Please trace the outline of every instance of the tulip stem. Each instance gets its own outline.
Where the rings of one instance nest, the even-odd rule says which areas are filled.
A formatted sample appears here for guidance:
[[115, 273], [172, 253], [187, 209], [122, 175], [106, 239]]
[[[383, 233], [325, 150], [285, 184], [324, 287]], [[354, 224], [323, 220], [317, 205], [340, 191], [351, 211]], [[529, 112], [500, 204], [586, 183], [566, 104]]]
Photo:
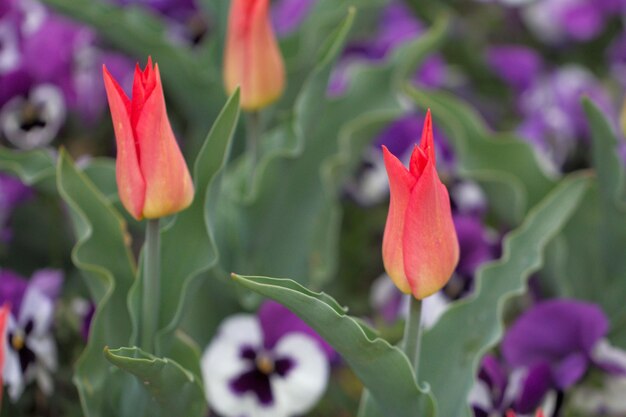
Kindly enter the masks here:
[[419, 383], [418, 375], [420, 350], [421, 344], [421, 317], [422, 301], [410, 296], [410, 302], [409, 313], [405, 324], [403, 344], [403, 350], [409, 359], [414, 371], [416, 381]]
[[160, 298], [160, 231], [159, 218], [154, 219], [149, 219], [147, 223], [146, 234], [144, 249], [144, 259], [142, 321], [142, 336], [141, 341], [142, 349], [149, 353], [154, 353], [154, 337], [157, 330], [158, 317]]
[[259, 111], [253, 111], [248, 113], [247, 112], [246, 123], [246, 151], [250, 159], [250, 167], [249, 186], [252, 186], [258, 161], [258, 148], [261, 131], [261, 119]]

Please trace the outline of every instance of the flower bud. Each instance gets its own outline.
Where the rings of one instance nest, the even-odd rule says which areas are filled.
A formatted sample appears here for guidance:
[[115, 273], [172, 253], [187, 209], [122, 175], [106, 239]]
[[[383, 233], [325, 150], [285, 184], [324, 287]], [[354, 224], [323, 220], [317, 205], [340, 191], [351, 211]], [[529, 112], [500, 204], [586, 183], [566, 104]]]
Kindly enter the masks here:
[[122, 89], [104, 66], [103, 69], [105, 86], [114, 127], [117, 145], [116, 176], [120, 198], [122, 203], [132, 216], [139, 220], [143, 218], [157, 218], [169, 215], [187, 208], [193, 200], [194, 188], [188, 168], [176, 141], [167, 115], [158, 65], [153, 66], [150, 57], [146, 68], [142, 71], [136, 67], [133, 85], [132, 100], [128, 98]]
[[269, 4], [268, 0], [232, 0], [229, 18], [224, 60], [224, 79], [226, 90], [230, 96], [239, 85], [241, 93], [241, 108], [248, 111], [258, 110], [272, 103], [280, 97], [283, 91], [285, 82], [285, 72], [283, 60], [270, 21], [268, 11]]
[[405, 293], [412, 293], [415, 298], [422, 299], [438, 291], [448, 282], [454, 271], [459, 259], [459, 245], [452, 217], [448, 192], [437, 176], [431, 115], [429, 111], [426, 117], [419, 146], [415, 146], [411, 156], [409, 170], [383, 145], [384, 160], [390, 184], [390, 205], [384, 233], [382, 250], [385, 269], [398, 288]]

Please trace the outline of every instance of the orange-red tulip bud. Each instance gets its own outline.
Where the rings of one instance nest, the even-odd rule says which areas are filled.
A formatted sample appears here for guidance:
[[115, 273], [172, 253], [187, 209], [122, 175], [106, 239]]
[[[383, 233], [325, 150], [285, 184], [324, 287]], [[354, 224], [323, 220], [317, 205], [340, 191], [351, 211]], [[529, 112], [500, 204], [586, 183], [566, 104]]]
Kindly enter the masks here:
[[243, 110], [253, 111], [265, 107], [279, 98], [283, 92], [285, 81], [285, 72], [283, 60], [270, 21], [268, 12], [269, 0], [232, 0], [229, 18], [224, 61], [224, 80], [227, 93], [232, 94], [239, 85], [241, 93], [241, 106]]
[[448, 192], [437, 175], [431, 115], [429, 111], [426, 117], [420, 144], [414, 148], [411, 156], [409, 169], [383, 146], [384, 160], [390, 184], [390, 203], [383, 241], [383, 257], [385, 269], [397, 287], [405, 293], [412, 293], [415, 298], [422, 299], [438, 291], [448, 282], [459, 260], [459, 245], [452, 217]]
[[5, 355], [6, 354], [4, 350], [5, 346], [4, 340], [6, 340], [6, 332], [8, 324], [8, 320], [10, 312], [10, 307], [8, 304], [4, 304], [0, 309], [0, 407], [2, 403], [2, 389], [3, 385], [2, 370], [4, 369]]
[[132, 216], [139, 220], [143, 218], [158, 218], [178, 212], [189, 206], [193, 200], [194, 188], [188, 168], [176, 141], [167, 115], [158, 65], [153, 66], [150, 58], [146, 67], [142, 72], [138, 65], [135, 71], [131, 101], [104, 66], [104, 81], [115, 132], [117, 147], [116, 176], [120, 199], [124, 206]]

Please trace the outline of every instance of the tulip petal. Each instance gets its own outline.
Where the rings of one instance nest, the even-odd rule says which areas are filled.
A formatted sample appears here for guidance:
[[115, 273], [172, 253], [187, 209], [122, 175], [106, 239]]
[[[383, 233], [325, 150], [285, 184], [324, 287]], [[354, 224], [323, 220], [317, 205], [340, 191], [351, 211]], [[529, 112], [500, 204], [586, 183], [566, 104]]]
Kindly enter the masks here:
[[142, 218], [146, 187], [144, 179], [139, 166], [138, 150], [130, 118], [131, 104], [127, 96], [105, 67], [103, 67], [104, 82], [114, 127], [117, 147], [116, 170], [116, 176], [120, 199], [124, 206], [132, 216], [139, 220]]
[[[182, 210], [190, 205], [193, 199], [194, 189], [188, 168], [177, 143], [167, 116], [159, 70], [157, 65], [152, 73], [148, 72], [147, 77], [154, 75], [154, 88], [144, 103], [135, 128], [141, 151], [139, 155], [139, 164], [146, 183], [146, 187], [143, 216], [147, 218], [153, 218], [162, 217]], [[153, 83], [148, 79], [148, 84]]]
[[405, 215], [409, 201], [412, 189], [416, 181], [403, 164], [383, 145], [383, 151], [384, 161], [388, 176], [390, 185], [390, 206], [384, 233], [382, 250], [385, 269], [397, 287], [405, 293], [411, 293], [411, 288], [407, 281], [404, 269], [403, 248], [403, 234], [405, 227]]
[[459, 259], [459, 245], [452, 219], [449, 196], [446, 188], [439, 180], [433, 161], [429, 161], [411, 192], [405, 212], [404, 227], [402, 234], [402, 252], [404, 256], [404, 271], [412, 292], [417, 299], [422, 299], [434, 293], [443, 287], [452, 275]]
[[281, 95], [284, 88], [285, 72], [283, 61], [270, 21], [268, 11], [269, 4], [267, 0], [233, 0], [230, 12], [224, 62], [224, 80], [227, 92], [231, 94], [239, 85], [241, 89], [241, 107], [246, 110], [257, 110], [273, 102]]

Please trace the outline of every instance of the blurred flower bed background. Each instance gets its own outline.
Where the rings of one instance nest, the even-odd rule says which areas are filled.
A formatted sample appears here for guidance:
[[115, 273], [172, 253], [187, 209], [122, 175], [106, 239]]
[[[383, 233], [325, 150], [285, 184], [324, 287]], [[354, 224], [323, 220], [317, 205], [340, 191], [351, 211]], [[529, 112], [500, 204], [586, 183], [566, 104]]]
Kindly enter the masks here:
[[[547, 416], [626, 416], [626, 212], [623, 193], [626, 152], [623, 112], [626, 84], [626, 0], [277, 0], [271, 2], [271, 19], [286, 66], [286, 88], [280, 100], [262, 111], [259, 162], [250, 182], [243, 119], [237, 124], [229, 160], [213, 162], [222, 184], [219, 191], [205, 184], [213, 236], [202, 243], [180, 237], [179, 259], [197, 245], [207, 245], [205, 264], [190, 266], [184, 281], [169, 288], [161, 330], [183, 335], [196, 350], [185, 366], [218, 391], [202, 397], [201, 411], [218, 416], [353, 416], [360, 405], [362, 384], [349, 363], [294, 313], [235, 284], [228, 273], [293, 279], [314, 291], [327, 292], [392, 344], [401, 340], [407, 300], [384, 273], [381, 246], [390, 196], [381, 145], [406, 162], [420, 138], [427, 107], [433, 112], [438, 174], [449, 190], [461, 257], [455, 273], [444, 289], [424, 300], [425, 362], [421, 367], [444, 417], [455, 417], [470, 409], [475, 416], [533, 415], [540, 406]], [[125, 347], [132, 338], [132, 296], [115, 293], [131, 285], [84, 279], [83, 273], [98, 275], [100, 271], [83, 267], [97, 257], [74, 246], [88, 228], [70, 203], [86, 197], [74, 193], [69, 179], [61, 180], [66, 152], [114, 207], [121, 208], [115, 183], [115, 142], [102, 75], [103, 64], [129, 95], [136, 61], [142, 68], [150, 55], [160, 66], [170, 122], [190, 168], [228, 97], [221, 80], [229, 0], [1, 0], [0, 15], [0, 302], [12, 305], [4, 353], [2, 417], [112, 415], [85, 412], [93, 398], [83, 373], [100, 372], [78, 363], [90, 337], [91, 320], [96, 310], [120, 326], [99, 330], [91, 351], [101, 359], [103, 347]], [[141, 225], [121, 209], [128, 230], [121, 238], [137, 256], [143, 241]], [[355, 20], [348, 34], [343, 34], [347, 14]], [[273, 361], [264, 372], [264, 353], [273, 352]], [[291, 392], [289, 383], [302, 384], [302, 393]], [[121, 384], [103, 385], [114, 392], [124, 389]], [[334, 32], [346, 42], [327, 40]]]

